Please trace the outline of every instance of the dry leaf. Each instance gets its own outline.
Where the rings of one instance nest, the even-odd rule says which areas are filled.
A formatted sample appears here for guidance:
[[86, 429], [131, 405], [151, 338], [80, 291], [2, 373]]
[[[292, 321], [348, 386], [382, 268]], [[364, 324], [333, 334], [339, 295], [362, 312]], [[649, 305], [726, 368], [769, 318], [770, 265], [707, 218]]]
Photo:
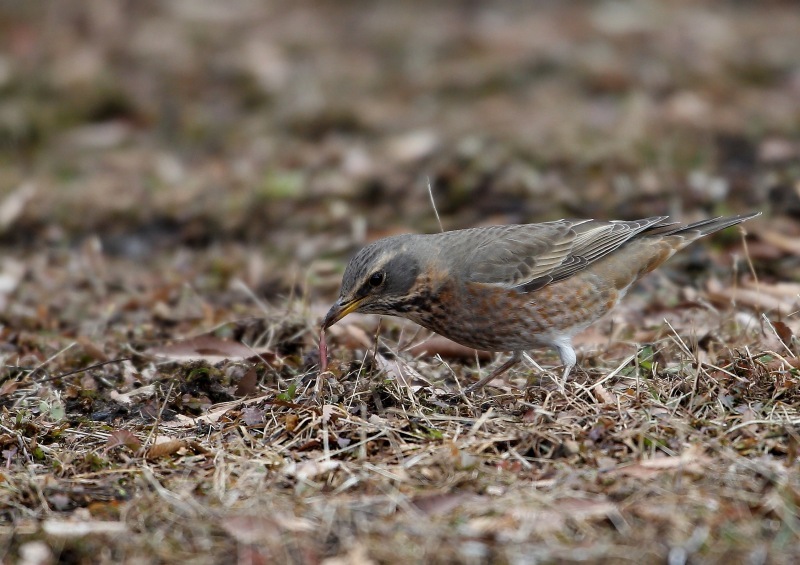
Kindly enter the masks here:
[[258, 377], [255, 368], [251, 368], [239, 382], [233, 396], [240, 397], [247, 396], [256, 392]]
[[287, 432], [293, 433], [296, 428], [299, 421], [299, 418], [297, 414], [289, 413], [284, 418], [284, 426]]
[[106, 443], [106, 449], [110, 449], [121, 445], [126, 447], [133, 451], [138, 450], [142, 444], [140, 440], [130, 431], [123, 429], [112, 431]]
[[606, 388], [599, 384], [593, 387], [593, 393], [597, 399], [599, 401], [603, 404], [608, 405], [617, 405], [617, 400], [614, 394], [609, 392]]
[[242, 421], [248, 426], [258, 426], [264, 423], [265, 410], [261, 408], [257, 407], [246, 407], [242, 412]]
[[775, 321], [771, 322], [778, 336], [783, 343], [787, 345], [791, 344], [793, 336], [792, 329], [782, 321]]
[[155, 393], [155, 385], [148, 385], [143, 387], [134, 389], [126, 393], [120, 393], [115, 390], [111, 390], [109, 393], [110, 398], [122, 404], [128, 405], [135, 401], [140, 401], [152, 397]]
[[778, 359], [773, 360], [766, 364], [766, 366], [769, 371], [786, 370], [790, 368], [800, 368], [800, 357], [793, 357]]
[[196, 337], [149, 349], [146, 353], [158, 358], [176, 361], [204, 360], [210, 363], [216, 363], [226, 360], [244, 360], [261, 356], [269, 359], [274, 358], [274, 353], [268, 350], [256, 350], [237, 342], [226, 340], [210, 335], [202, 335]]
[[179, 440], [171, 439], [155, 444], [147, 450], [146, 457], [149, 460], [156, 459], [174, 454], [186, 446], [186, 442], [183, 440]]
[[10, 379], [4, 382], [0, 386], [0, 398], [12, 394], [19, 388], [20, 384], [17, 380]]
[[108, 356], [102, 349], [102, 348], [85, 336], [79, 336], [77, 340], [86, 355], [92, 359], [99, 362], [105, 362], [109, 360]]

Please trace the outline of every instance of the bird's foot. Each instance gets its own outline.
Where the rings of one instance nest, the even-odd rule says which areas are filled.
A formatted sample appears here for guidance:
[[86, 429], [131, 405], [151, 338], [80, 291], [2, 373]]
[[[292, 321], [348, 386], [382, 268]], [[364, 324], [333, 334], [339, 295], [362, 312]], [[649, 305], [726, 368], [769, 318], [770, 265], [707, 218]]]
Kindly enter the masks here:
[[566, 389], [565, 386], [575, 365], [568, 364], [564, 366], [564, 369], [560, 379], [554, 377], [553, 379], [561, 393], [566, 393]]

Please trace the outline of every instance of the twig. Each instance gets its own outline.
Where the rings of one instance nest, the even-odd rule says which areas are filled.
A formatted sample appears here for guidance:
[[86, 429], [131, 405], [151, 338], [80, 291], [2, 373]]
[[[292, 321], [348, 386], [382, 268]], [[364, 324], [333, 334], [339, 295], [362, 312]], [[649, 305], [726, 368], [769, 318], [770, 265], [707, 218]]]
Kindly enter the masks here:
[[742, 422], [731, 427], [725, 431], [726, 435], [744, 427], [751, 425], [759, 425], [763, 424], [768, 425], [788, 425], [793, 426], [800, 425], [800, 418], [792, 419], [790, 418], [785, 420], [774, 420], [756, 419]]
[[36, 381], [40, 383], [56, 380], [95, 369], [107, 365], [131, 360], [131, 357], [123, 357], [94, 364], [83, 368], [77, 369]]
[[50, 357], [41, 363], [41, 364], [31, 371], [32, 374], [38, 371], [48, 364], [63, 353], [67, 351], [77, 344], [73, 342], [67, 346], [60, 350]]
[[443, 226], [437, 209], [432, 191], [432, 185], [431, 187], [430, 177], [426, 177], [427, 179], [427, 187], [431, 203], [436, 217], [439, 224], [440, 230], [442, 232], [444, 232]]
[[746, 238], [747, 232], [743, 225], [739, 224], [739, 232], [740, 232], [746, 260], [751, 273], [754, 279], [756, 287], [756, 292], [760, 294], [759, 279], [750, 255], [749, 249]]
[[781, 344], [786, 350], [791, 357], [795, 354], [784, 341], [780, 336], [777, 331], [773, 324], [766, 315], [767, 314], [761, 313], [763, 320], [776, 336], [778, 340]]
[[637, 352], [624, 359], [618, 366], [607, 375], [593, 385], [589, 387], [589, 390], [592, 390], [597, 387], [600, 386], [615, 376], [632, 361], [637, 357], [638, 352]]
[[[155, 444], [155, 439], [153, 439], [153, 445], [149, 445], [150, 441], [155, 436], [157, 436], [159, 426], [161, 422], [163, 411], [165, 410], [175, 383], [174, 379], [170, 384], [170, 387], [160, 408], [153, 426], [148, 436], [143, 445], [143, 453], [144, 453]], [[144, 448], [145, 444], [150, 446], [146, 449]]]

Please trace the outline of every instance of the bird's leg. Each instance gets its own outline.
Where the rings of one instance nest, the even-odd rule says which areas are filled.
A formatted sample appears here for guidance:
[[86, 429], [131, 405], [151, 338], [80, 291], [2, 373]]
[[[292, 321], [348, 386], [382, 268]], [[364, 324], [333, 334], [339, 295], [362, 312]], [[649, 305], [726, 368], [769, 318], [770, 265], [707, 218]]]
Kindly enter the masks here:
[[562, 363], [564, 366], [564, 370], [561, 381], [557, 383], [561, 391], [565, 391], [565, 385], [571, 371], [575, 366], [577, 362], [577, 357], [571, 343], [571, 339], [566, 338], [558, 341], [554, 344], [556, 348]]
[[565, 365], [563, 373], [561, 379], [558, 383], [559, 388], [562, 392], [565, 391], [565, 385], [568, 379], [572, 369], [576, 366], [574, 365]]
[[522, 351], [514, 351], [511, 358], [502, 365], [487, 376], [465, 389], [465, 392], [470, 393], [482, 388], [487, 384], [507, 371], [522, 360]]

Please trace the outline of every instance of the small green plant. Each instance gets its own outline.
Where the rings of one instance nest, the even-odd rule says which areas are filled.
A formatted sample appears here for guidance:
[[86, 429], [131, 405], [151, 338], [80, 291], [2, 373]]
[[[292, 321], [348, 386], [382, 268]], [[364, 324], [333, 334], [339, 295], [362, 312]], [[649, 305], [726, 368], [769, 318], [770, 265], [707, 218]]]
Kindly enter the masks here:
[[50, 420], [59, 421], [65, 417], [65, 407], [59, 398], [49, 400], [41, 400], [39, 403], [39, 409], [41, 413], [47, 416]]
[[296, 383], [292, 383], [286, 391], [282, 393], [279, 393], [276, 397], [277, 399], [282, 401], [289, 402], [293, 401], [296, 395], [297, 385]]
[[654, 363], [654, 358], [655, 352], [652, 345], [645, 345], [639, 349], [637, 355], [637, 359], [639, 367], [649, 374], [652, 371]]

